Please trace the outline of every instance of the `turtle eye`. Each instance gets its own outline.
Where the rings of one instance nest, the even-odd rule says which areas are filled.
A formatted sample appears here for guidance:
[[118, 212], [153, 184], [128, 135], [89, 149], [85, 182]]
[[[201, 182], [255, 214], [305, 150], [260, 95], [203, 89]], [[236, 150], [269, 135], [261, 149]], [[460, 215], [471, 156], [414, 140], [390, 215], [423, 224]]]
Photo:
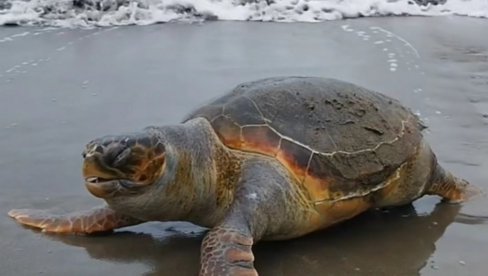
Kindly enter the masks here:
[[145, 174], [143, 174], [139, 177], [139, 181], [141, 182], [145, 182], [148, 178]]

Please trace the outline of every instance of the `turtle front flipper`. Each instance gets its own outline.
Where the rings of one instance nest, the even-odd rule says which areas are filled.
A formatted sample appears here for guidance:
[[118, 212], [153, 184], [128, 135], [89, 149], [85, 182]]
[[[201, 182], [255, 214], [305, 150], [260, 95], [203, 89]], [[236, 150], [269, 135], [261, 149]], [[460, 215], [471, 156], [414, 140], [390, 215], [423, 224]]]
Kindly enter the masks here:
[[228, 275], [241, 276], [256, 276], [258, 275], [253, 265], [254, 257], [252, 250], [253, 238], [248, 232], [241, 229], [236, 229], [231, 226], [221, 226], [211, 230], [203, 240], [201, 252], [201, 265], [200, 276], [207, 276]]
[[[202, 244], [201, 251], [201, 263], [200, 276], [225, 276], [229, 275], [246, 276], [254, 276], [259, 275], [253, 265], [254, 257], [251, 246], [262, 239], [271, 240], [276, 240], [297, 237], [311, 231], [316, 225], [307, 225], [316, 212], [310, 211], [309, 207], [302, 199], [299, 186], [296, 180], [279, 162], [269, 159], [256, 158], [247, 160], [243, 163], [239, 180], [236, 184], [236, 190], [232, 192], [233, 200], [229, 209], [222, 221], [209, 231]], [[227, 182], [220, 183], [218, 188], [225, 192]]]
[[42, 230], [43, 232], [58, 233], [70, 233], [87, 234], [110, 231], [114, 229], [141, 223], [139, 220], [123, 215], [117, 213], [108, 207], [99, 207], [87, 211], [77, 212], [65, 215], [54, 215], [42, 210], [24, 209], [15, 209], [10, 211], [8, 215], [24, 225]]

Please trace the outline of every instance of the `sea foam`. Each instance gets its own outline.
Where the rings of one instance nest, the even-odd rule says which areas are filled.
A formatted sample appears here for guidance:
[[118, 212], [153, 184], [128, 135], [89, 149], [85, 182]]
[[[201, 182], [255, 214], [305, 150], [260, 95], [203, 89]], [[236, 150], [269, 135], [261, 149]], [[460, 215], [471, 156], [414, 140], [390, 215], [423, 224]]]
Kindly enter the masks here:
[[374, 16], [384, 16], [417, 15], [428, 16], [457, 15], [488, 18], [488, 0], [446, 0], [442, 1], [426, 0], [315, 0], [28, 0], [0, 0], [0, 25], [39, 25], [73, 27], [83, 27], [121, 25], [143, 25], [175, 21], [191, 22], [209, 20], [267, 21], [288, 22], [317, 22], [350, 18]]

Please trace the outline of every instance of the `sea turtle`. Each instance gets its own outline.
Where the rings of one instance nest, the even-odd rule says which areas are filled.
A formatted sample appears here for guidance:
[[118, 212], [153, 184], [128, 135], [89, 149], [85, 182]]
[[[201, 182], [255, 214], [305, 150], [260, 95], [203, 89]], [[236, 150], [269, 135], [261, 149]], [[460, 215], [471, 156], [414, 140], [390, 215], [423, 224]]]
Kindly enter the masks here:
[[56, 215], [34, 210], [12, 210], [8, 214], [21, 223], [47, 232], [66, 233], [95, 233], [150, 221], [188, 221], [211, 229], [202, 241], [200, 275], [257, 275], [251, 246], [259, 240], [278, 240], [295, 238], [351, 218], [369, 209], [407, 204], [426, 194], [438, 195], [448, 202], [461, 202], [471, 194], [472, 186], [441, 168], [421, 133], [423, 126], [418, 117], [394, 99], [347, 82], [317, 77], [274, 77], [241, 84], [226, 95], [194, 111], [180, 124], [158, 127], [147, 127], [141, 132], [100, 138], [89, 142], [83, 153], [83, 172], [87, 189], [95, 196], [104, 199], [108, 205], [91, 210], [65, 215]]

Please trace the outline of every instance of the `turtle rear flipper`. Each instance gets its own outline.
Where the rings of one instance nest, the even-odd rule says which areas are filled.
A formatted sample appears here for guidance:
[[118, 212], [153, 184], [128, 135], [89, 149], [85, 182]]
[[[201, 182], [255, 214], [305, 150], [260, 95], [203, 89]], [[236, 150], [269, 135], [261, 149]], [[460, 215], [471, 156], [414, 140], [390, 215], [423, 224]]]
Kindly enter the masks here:
[[429, 194], [441, 196], [445, 202], [452, 203], [460, 203], [465, 201], [475, 196], [482, 194], [482, 190], [465, 180], [457, 177], [445, 170], [437, 163], [434, 173], [431, 186], [427, 189], [426, 193]]
[[87, 211], [74, 213], [66, 215], [59, 215], [51, 214], [45, 211], [29, 209], [15, 209], [10, 211], [8, 215], [16, 220], [21, 224], [41, 230], [44, 232], [57, 233], [71, 233], [88, 234], [100, 232], [107, 232], [117, 228], [142, 223], [137, 220], [117, 213], [113, 210], [107, 207], [99, 207]]

